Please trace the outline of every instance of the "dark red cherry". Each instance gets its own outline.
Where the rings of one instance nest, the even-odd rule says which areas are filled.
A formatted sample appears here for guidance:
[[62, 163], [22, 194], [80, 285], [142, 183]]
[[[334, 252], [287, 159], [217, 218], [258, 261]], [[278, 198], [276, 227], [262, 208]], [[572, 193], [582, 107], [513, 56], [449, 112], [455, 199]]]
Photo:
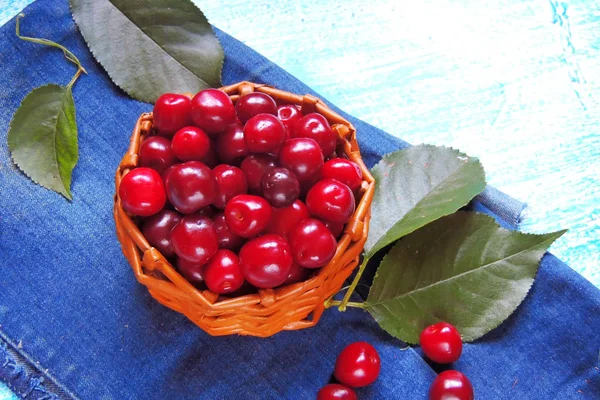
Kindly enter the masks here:
[[190, 125], [191, 121], [190, 114], [190, 98], [182, 94], [166, 93], [158, 98], [154, 106], [153, 113], [153, 123], [159, 134], [170, 137], [178, 130], [185, 126]]
[[165, 209], [163, 209], [158, 213], [150, 217], [144, 221], [141, 231], [144, 236], [151, 246], [155, 247], [164, 257], [169, 258], [176, 256], [172, 246], [170, 233], [172, 228], [180, 221], [181, 217], [177, 212]]
[[279, 153], [278, 159], [281, 166], [290, 169], [296, 176], [300, 182], [310, 182], [314, 175], [319, 172], [323, 164], [323, 155], [321, 149], [315, 140], [308, 138], [294, 138], [285, 141], [282, 146]]
[[151, 136], [142, 142], [139, 149], [139, 166], [152, 168], [161, 174], [170, 166], [177, 162], [177, 160], [171, 150], [171, 142], [168, 138], [160, 136]]
[[264, 198], [274, 207], [287, 207], [293, 204], [300, 194], [300, 184], [294, 173], [288, 169], [281, 167], [272, 167], [264, 173], [261, 179], [261, 191]]
[[287, 105], [282, 105], [277, 108], [277, 115], [286, 128], [287, 136], [285, 137], [290, 138], [292, 130], [295, 124], [302, 116], [301, 112], [296, 105], [289, 104], [285, 104]]
[[239, 98], [235, 106], [239, 120], [243, 123], [246, 123], [250, 118], [263, 113], [276, 115], [277, 111], [277, 105], [271, 96], [261, 92], [252, 92]]
[[203, 278], [209, 290], [219, 294], [227, 294], [237, 290], [244, 284], [244, 278], [239, 263], [239, 258], [234, 252], [225, 249], [221, 249], [213, 256], [203, 270]]
[[182, 258], [188, 261], [200, 264], [204, 264], [218, 251], [218, 237], [213, 224], [210, 218], [197, 214], [184, 215], [179, 222], [171, 229], [171, 239], [173, 248], [178, 257]]
[[307, 218], [297, 224], [291, 231], [288, 236], [290, 246], [294, 260], [299, 265], [306, 268], [319, 268], [325, 265], [332, 259], [335, 254], [337, 246], [337, 242], [327, 227], [319, 220], [312, 218]]
[[243, 129], [245, 141], [249, 152], [254, 153], [264, 153], [277, 154], [281, 145], [286, 138], [286, 134], [285, 127], [278, 118], [270, 114], [258, 114], [246, 122]]
[[224, 213], [219, 213], [213, 217], [213, 222], [215, 229], [217, 233], [219, 244], [219, 248], [232, 250], [235, 251], [239, 250], [245, 241], [242, 237], [235, 235], [229, 228], [226, 223]]
[[172, 166], [166, 176], [165, 184], [168, 198], [172, 205], [179, 211], [185, 214], [193, 213], [209, 205], [213, 202], [217, 192], [217, 186], [212, 172], [210, 168], [204, 164], [198, 161], [190, 161]]
[[337, 143], [337, 135], [331, 128], [326, 118], [320, 114], [316, 113], [312, 113], [306, 115], [298, 120], [294, 127], [292, 137], [305, 137], [314, 139], [318, 142], [324, 156], [328, 156], [335, 151]]
[[273, 208], [271, 219], [265, 232], [277, 234], [286, 238], [289, 232], [300, 222], [310, 216], [308, 209], [304, 203], [300, 200], [296, 200], [292, 205], [282, 208]]
[[232, 165], [238, 165], [244, 157], [246, 157], [249, 153], [248, 149], [245, 142], [242, 125], [238, 124], [233, 124], [225, 132], [217, 136], [216, 141], [216, 147], [218, 156], [222, 162]]
[[190, 113], [193, 124], [210, 134], [215, 134], [225, 130], [236, 121], [236, 115], [235, 108], [232, 101], [226, 93], [217, 89], [205, 89], [196, 94], [191, 101]]
[[179, 257], [176, 262], [176, 268], [179, 273], [189, 282], [193, 285], [197, 287], [201, 285], [204, 281], [203, 276], [203, 271], [205, 264], [201, 263], [188, 261]]
[[310, 275], [311, 270], [301, 267], [297, 263], [293, 262], [289, 273], [286, 279], [282, 284], [283, 285], [293, 284], [298, 282], [305, 281]]

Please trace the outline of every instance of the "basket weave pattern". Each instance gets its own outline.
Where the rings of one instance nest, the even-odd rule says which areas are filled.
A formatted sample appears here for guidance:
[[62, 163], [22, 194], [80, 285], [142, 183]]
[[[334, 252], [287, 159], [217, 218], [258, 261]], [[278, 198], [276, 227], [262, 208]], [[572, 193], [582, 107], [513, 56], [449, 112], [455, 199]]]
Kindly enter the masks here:
[[123, 209], [118, 194], [122, 177], [138, 165], [138, 152], [140, 144], [152, 131], [153, 121], [151, 113], [141, 115], [132, 134], [129, 148], [116, 171], [116, 192], [114, 206], [114, 214], [117, 235], [122, 247], [122, 251], [132, 267], [136, 279], [147, 288], [151, 296], [165, 306], [183, 314], [209, 334], [217, 336], [235, 334], [267, 337], [283, 330], [296, 330], [315, 326], [324, 311], [324, 301], [339, 291], [344, 282], [356, 267], [367, 236], [370, 216], [370, 207], [375, 187], [373, 178], [361, 159], [354, 127], [349, 122], [333, 111], [318, 99], [310, 95], [301, 96], [263, 85], [246, 82], [242, 82], [221, 88], [235, 103], [240, 96], [255, 91], [266, 93], [279, 102], [300, 105], [303, 113], [318, 112], [325, 116], [340, 139], [337, 150], [338, 154], [345, 153], [348, 158], [359, 165], [363, 174], [363, 182], [360, 192], [360, 199], [353, 217], [346, 225], [333, 259], [314, 276], [306, 281], [274, 289], [262, 289], [255, 293], [232, 298], [222, 297], [207, 290], [198, 290], [182, 277], [162, 254], [149, 244], [131, 218]]

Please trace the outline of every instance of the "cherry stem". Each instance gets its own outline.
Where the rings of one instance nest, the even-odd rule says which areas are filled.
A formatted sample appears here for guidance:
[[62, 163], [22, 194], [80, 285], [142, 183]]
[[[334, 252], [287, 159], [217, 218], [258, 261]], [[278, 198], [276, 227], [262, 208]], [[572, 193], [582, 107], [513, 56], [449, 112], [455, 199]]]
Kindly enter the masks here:
[[[354, 279], [351, 284], [343, 299], [339, 305], [338, 310], [342, 312], [346, 310], [346, 307], [350, 305], [350, 298], [357, 286], [363, 273], [370, 258], [365, 256], [364, 256], [361, 264]], [[357, 303], [360, 304], [362, 303]]]
[[75, 82], [81, 74], [82, 72], [87, 74], [87, 71], [84, 69], [79, 60], [75, 55], [63, 46], [47, 39], [27, 37], [20, 34], [20, 19], [26, 15], [23, 14], [19, 14], [16, 19], [16, 36], [23, 40], [32, 42], [57, 48], [63, 51], [65, 58], [69, 61], [73, 63], [78, 67], [77, 71], [67, 86], [68, 89], [71, 89]]

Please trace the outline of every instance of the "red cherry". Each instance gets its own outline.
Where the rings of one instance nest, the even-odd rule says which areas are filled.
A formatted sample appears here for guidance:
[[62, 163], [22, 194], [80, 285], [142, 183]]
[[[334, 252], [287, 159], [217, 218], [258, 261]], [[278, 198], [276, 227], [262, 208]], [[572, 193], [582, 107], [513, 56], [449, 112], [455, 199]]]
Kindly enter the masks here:
[[289, 246], [282, 236], [271, 234], [266, 234], [249, 241], [241, 248], [239, 256], [241, 269], [247, 281], [258, 288], [272, 288], [281, 285], [286, 279], [292, 267], [292, 259]]
[[219, 248], [223, 249], [227, 249], [231, 250], [236, 251], [245, 243], [243, 238], [232, 233], [226, 223], [225, 217], [223, 213], [219, 213], [213, 218], [213, 222], [215, 229], [217, 233], [219, 244]]
[[191, 262], [181, 258], [177, 258], [176, 264], [176, 268], [179, 273], [189, 282], [193, 285], [197, 287], [201, 285], [204, 281], [203, 276], [204, 263]]
[[356, 191], [361, 187], [362, 181], [362, 173], [359, 166], [352, 161], [341, 158], [334, 158], [324, 163], [320, 170], [321, 179], [331, 178], [339, 181], [347, 185], [352, 191]]
[[474, 400], [474, 393], [472, 385], [468, 378], [465, 375], [458, 371], [452, 370], [447, 370], [438, 375], [430, 386], [429, 396], [429, 400]]
[[165, 180], [165, 184], [168, 198], [172, 205], [179, 211], [186, 214], [195, 212], [212, 203], [217, 193], [217, 188], [215, 180], [211, 170], [204, 164], [198, 161], [189, 161], [181, 164], [177, 164], [170, 168]]
[[223, 131], [236, 121], [236, 114], [234, 105], [228, 95], [224, 92], [217, 89], [205, 89], [196, 94], [191, 101], [190, 114], [194, 125], [202, 129], [209, 134], [214, 134]]
[[344, 348], [338, 357], [335, 364], [334, 375], [337, 380], [343, 384], [352, 387], [362, 387], [374, 383], [378, 376], [380, 371], [380, 358], [375, 348], [367, 342], [355, 342]]
[[286, 138], [286, 132], [284, 126], [278, 118], [270, 114], [258, 114], [246, 122], [243, 129], [245, 141], [249, 151], [253, 153], [266, 153], [277, 154], [281, 145]]
[[285, 141], [281, 147], [278, 159], [281, 166], [290, 169], [296, 176], [300, 182], [306, 182], [311, 180], [313, 176], [319, 172], [323, 164], [323, 154], [318, 144], [315, 140], [308, 138], [293, 138]]
[[206, 206], [198, 211], [197, 214], [211, 218], [216, 214], [215, 210], [210, 206]]
[[157, 213], [166, 205], [166, 196], [163, 181], [159, 173], [150, 168], [140, 167], [130, 171], [122, 178], [119, 189], [119, 195], [123, 209], [128, 213], [140, 216], [149, 216]]
[[323, 220], [332, 222], [345, 223], [352, 217], [355, 209], [355, 201], [353, 193], [348, 186], [338, 181], [331, 179], [325, 179], [316, 183], [309, 191], [306, 197], [306, 204], [311, 214]]
[[187, 126], [177, 131], [172, 139], [171, 148], [174, 155], [181, 161], [201, 161], [211, 150], [210, 146], [211, 142], [207, 134], [202, 129], [192, 126]]
[[317, 395], [317, 400], [357, 400], [357, 396], [355, 392], [351, 389], [345, 386], [338, 384], [330, 384], [323, 386], [319, 391]]
[[181, 94], [167, 93], [160, 96], [155, 103], [153, 111], [153, 119], [154, 127], [158, 130], [159, 134], [166, 136], [171, 136], [178, 130], [185, 126], [190, 125], [191, 121], [190, 116], [190, 98]]
[[462, 352], [462, 342], [460, 334], [454, 326], [445, 322], [440, 322], [425, 328], [420, 335], [420, 344], [424, 353], [428, 358], [437, 363], [446, 364], [452, 363], [458, 360]]
[[328, 156], [335, 151], [337, 140], [337, 135], [331, 128], [326, 118], [320, 114], [316, 113], [311, 113], [299, 119], [294, 126], [292, 137], [304, 137], [311, 138], [317, 141], [325, 156]]
[[241, 194], [234, 197], [227, 203], [224, 213], [227, 225], [233, 234], [246, 238], [250, 238], [255, 236], [264, 231], [270, 220], [272, 211], [271, 207], [267, 201], [261, 197], [252, 195]]
[[188, 261], [200, 264], [204, 264], [218, 251], [218, 237], [211, 220], [207, 217], [197, 214], [190, 214], [182, 217], [178, 224], [173, 227], [171, 231], [171, 239], [174, 250], [178, 257], [182, 258]]
[[230, 126], [227, 130], [216, 138], [216, 147], [218, 156], [222, 162], [232, 165], [237, 164], [245, 157], [249, 154], [249, 152], [245, 142], [242, 125], [238, 124], [235, 124]]
[[265, 154], [253, 154], [245, 158], [242, 162], [240, 166], [246, 177], [249, 191], [255, 193], [260, 193], [261, 187], [261, 180], [264, 173], [272, 167], [276, 166], [277, 159], [273, 155]]
[[169, 258], [175, 256], [175, 253], [172, 246], [170, 233], [172, 228], [180, 221], [181, 217], [177, 212], [165, 209], [163, 209], [158, 213], [150, 217], [144, 221], [141, 231], [144, 236], [151, 246], [155, 247], [165, 257]]
[[217, 193], [213, 201], [214, 206], [219, 209], [224, 209], [229, 200], [239, 194], [243, 194], [247, 192], [247, 183], [246, 178], [242, 170], [234, 166], [223, 164], [217, 166], [212, 170], [217, 184]]
[[210, 291], [220, 294], [225, 294], [233, 292], [239, 289], [244, 282], [244, 278], [240, 268], [238, 255], [229, 250], [222, 249], [217, 252], [210, 260], [208, 264], [204, 267], [203, 276], [205, 283]]
[[292, 130], [295, 124], [302, 116], [301, 112], [296, 105], [289, 104], [285, 104], [287, 105], [282, 105], [277, 108], [277, 115], [286, 128], [287, 137], [288, 139], [291, 135]]
[[265, 232], [277, 234], [286, 238], [289, 232], [301, 221], [309, 217], [309, 211], [305, 204], [300, 200], [296, 200], [292, 205], [282, 208], [273, 208], [271, 220]]
[[264, 173], [261, 179], [261, 191], [264, 198], [274, 207], [288, 207], [297, 199], [300, 194], [300, 184], [294, 173], [288, 169], [281, 167], [272, 167]]
[[210, 168], [213, 168], [219, 164], [220, 164], [217, 153], [213, 150], [215, 147], [214, 143], [211, 139], [209, 147], [211, 149], [201, 161], [200, 159], [200, 161]]
[[171, 150], [171, 142], [168, 138], [160, 136], [152, 136], [143, 141], [139, 149], [139, 166], [152, 168], [161, 174], [170, 166], [178, 162]]
[[325, 225], [330, 231], [336, 240], [339, 239], [343, 232], [345, 227], [345, 224], [341, 223], [336, 223], [327, 221], [323, 221]]
[[286, 279], [281, 285], [287, 285], [303, 281], [307, 279], [310, 274], [311, 270], [304, 268], [300, 266], [296, 263], [292, 261], [292, 265], [290, 271]]
[[296, 225], [291, 231], [288, 236], [293, 258], [296, 263], [305, 268], [318, 268], [324, 266], [332, 259], [335, 254], [337, 246], [337, 242], [327, 227], [319, 220], [312, 218], [307, 218]]
[[263, 113], [276, 115], [277, 109], [277, 105], [272, 97], [262, 92], [252, 92], [239, 98], [236, 104], [236, 109], [238, 117], [242, 123], [246, 123], [251, 118], [259, 114]]

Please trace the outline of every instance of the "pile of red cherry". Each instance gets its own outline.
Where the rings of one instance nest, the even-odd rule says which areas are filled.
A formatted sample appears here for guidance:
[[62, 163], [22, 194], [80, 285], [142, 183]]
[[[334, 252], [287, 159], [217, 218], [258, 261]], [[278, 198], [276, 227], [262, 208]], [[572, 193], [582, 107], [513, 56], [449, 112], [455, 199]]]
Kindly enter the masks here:
[[335, 254], [339, 237], [354, 212], [358, 191], [362, 183], [362, 173], [357, 164], [335, 154], [338, 138], [323, 115], [316, 113], [304, 115], [296, 105], [280, 104], [266, 93], [254, 92], [240, 97], [235, 104], [225, 92], [207, 88], [191, 98], [178, 94], [164, 94], [156, 102], [153, 112], [154, 132], [141, 143], [139, 150], [139, 166], [126, 174], [120, 183], [119, 196], [124, 210], [140, 218], [141, 231], [150, 244], [173, 262], [180, 274], [197, 287], [206, 287], [217, 294], [227, 294], [237, 291], [246, 282], [258, 288], [273, 288], [307, 279], [314, 270], [327, 264]]
[[[380, 358], [375, 348], [367, 342], [356, 342], [345, 347], [339, 355], [335, 363], [334, 376], [339, 383], [332, 383], [324, 386], [317, 394], [317, 400], [357, 400], [357, 396], [353, 388], [364, 387], [376, 381], [380, 371]], [[458, 331], [452, 324], [442, 322], [427, 327], [421, 332], [420, 343], [423, 353], [432, 361], [439, 364], [449, 364], [457, 361], [462, 353], [462, 340]], [[459, 371], [453, 370], [446, 370], [438, 375], [431, 384], [429, 392], [429, 400], [474, 400], [474, 393], [472, 385], [467, 377]]]

